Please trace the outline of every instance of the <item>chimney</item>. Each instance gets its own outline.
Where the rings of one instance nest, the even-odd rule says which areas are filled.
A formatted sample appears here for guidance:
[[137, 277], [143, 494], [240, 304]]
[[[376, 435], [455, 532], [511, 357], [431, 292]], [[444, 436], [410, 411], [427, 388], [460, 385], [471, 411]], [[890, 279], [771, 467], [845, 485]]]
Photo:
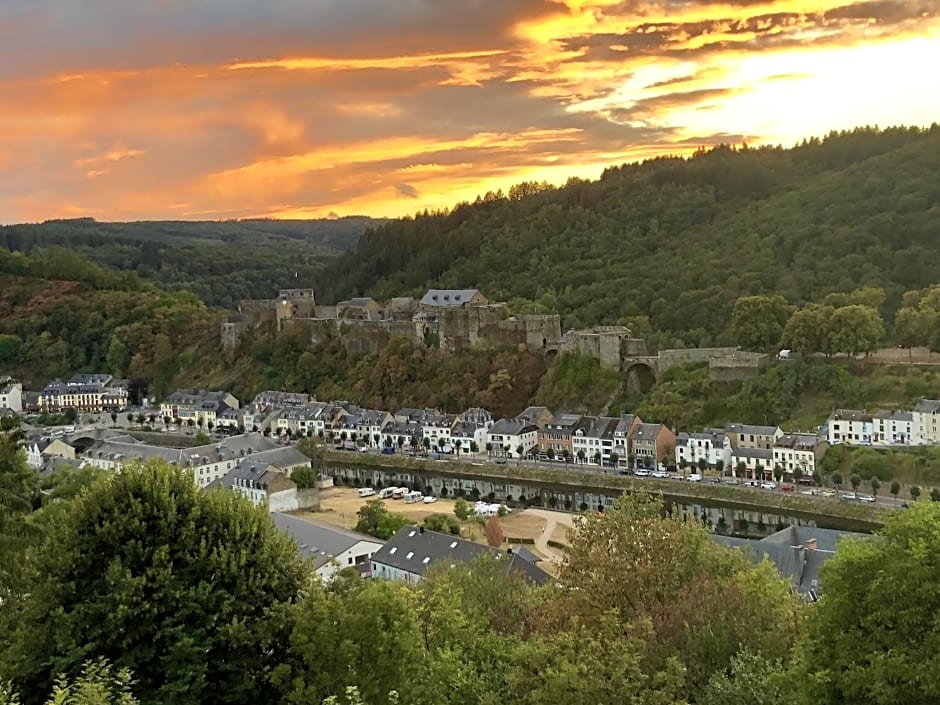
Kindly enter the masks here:
[[805, 543], [805, 548], [810, 551], [815, 551], [817, 547], [817, 538], [808, 538]]
[[513, 553], [513, 549], [510, 547], [507, 548], [507, 553], [508, 555], [512, 555]]
[[424, 528], [422, 525], [420, 528], [419, 526], [419, 532], [420, 534], [424, 534], [425, 529]]

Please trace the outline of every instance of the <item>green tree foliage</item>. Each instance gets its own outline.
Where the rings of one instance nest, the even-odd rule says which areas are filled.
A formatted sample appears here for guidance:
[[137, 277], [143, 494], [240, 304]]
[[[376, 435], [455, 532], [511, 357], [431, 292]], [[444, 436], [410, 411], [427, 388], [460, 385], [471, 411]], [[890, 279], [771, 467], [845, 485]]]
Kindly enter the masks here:
[[469, 519], [472, 513], [472, 508], [468, 501], [462, 497], [458, 497], [454, 503], [454, 513], [457, 519], [461, 521], [465, 521]]
[[292, 625], [284, 658], [272, 671], [271, 683], [283, 696], [283, 703], [318, 703], [330, 696], [342, 696], [348, 686], [356, 686], [362, 703], [368, 705], [386, 705], [389, 692], [398, 691], [406, 703], [423, 702], [422, 691], [429, 686], [425, 678], [427, 653], [423, 647], [418, 621], [419, 607], [416, 593], [399, 583], [339, 577], [325, 590], [315, 589], [300, 603], [292, 607], [289, 621]]
[[275, 608], [296, 600], [303, 582], [303, 568], [293, 543], [278, 533], [265, 512], [227, 492], [201, 493], [186, 473], [156, 462], [101, 479], [68, 505], [38, 551], [30, 592], [17, 617], [5, 664], [28, 704], [50, 691], [58, 674], [76, 677], [87, 659], [105, 658], [118, 669], [130, 669], [135, 679], [135, 692], [144, 702], [209, 703], [234, 702], [272, 702], [259, 677], [281, 660], [280, 642], [272, 633], [269, 616]]
[[385, 506], [381, 499], [375, 499], [367, 502], [357, 511], [358, 520], [354, 530], [358, 532], [374, 536], [383, 540], [389, 539], [400, 529], [410, 523], [407, 517], [390, 512]]
[[295, 468], [290, 475], [292, 481], [296, 484], [299, 489], [309, 489], [317, 486], [318, 477], [316, 472], [313, 468], [304, 466], [304, 467]]
[[788, 586], [768, 563], [755, 567], [745, 555], [727, 550], [713, 543], [699, 522], [688, 523], [673, 515], [662, 517], [662, 505], [652, 498], [624, 495], [604, 516], [586, 515], [569, 537], [569, 548], [560, 578], [570, 589], [559, 603], [565, 606], [561, 614], [576, 614], [588, 621], [614, 610], [627, 621], [650, 619], [656, 634], [648, 641], [649, 657], [664, 669], [673, 656], [685, 666], [685, 686], [690, 694], [699, 694], [713, 675], [729, 667], [733, 656], [744, 647], [770, 658], [782, 658], [797, 636], [797, 608]]
[[22, 579], [25, 562], [25, 553], [36, 539], [36, 530], [29, 522], [30, 514], [39, 504], [39, 486], [34, 471], [27, 465], [25, 452], [18, 446], [18, 435], [3, 432], [0, 436], [0, 555], [4, 556], [0, 564], [0, 604], [11, 599]]
[[778, 346], [786, 324], [791, 312], [791, 308], [783, 296], [751, 296], [738, 298], [734, 304], [731, 320], [731, 336], [740, 347], [749, 350], [772, 350]]
[[557, 359], [543, 379], [536, 395], [534, 403], [554, 409], [579, 409], [596, 410], [602, 408], [608, 398], [618, 387], [621, 381], [619, 371], [602, 367], [599, 360], [574, 353], [563, 353]]
[[829, 340], [832, 351], [853, 354], [864, 352], [868, 352], [875, 348], [884, 337], [885, 333], [884, 325], [880, 315], [876, 309], [867, 306], [857, 305], [850, 305], [835, 309], [830, 320]]
[[940, 638], [940, 625], [935, 617], [940, 611], [940, 506], [926, 502], [889, 516], [881, 533], [873, 539], [841, 541], [834, 557], [824, 567], [821, 579], [826, 591], [815, 613], [810, 620], [806, 656], [811, 694], [815, 702], [866, 705], [886, 705], [896, 703], [930, 703], [940, 701], [940, 677], [934, 645]]
[[819, 352], [831, 353], [829, 334], [833, 314], [835, 310], [832, 306], [826, 306], [815, 304], [811, 304], [794, 312], [787, 321], [783, 331], [782, 340], [782, 346], [802, 354], [809, 354]]
[[[89, 219], [49, 221], [40, 225], [20, 225], [0, 227], [0, 249], [18, 251], [44, 263], [43, 277], [71, 280], [77, 271], [89, 283], [120, 281], [152, 280], [166, 289], [191, 291], [211, 305], [235, 309], [240, 298], [271, 298], [279, 288], [317, 287], [320, 283], [325, 260], [353, 247], [366, 227], [382, 222], [360, 217], [350, 217], [334, 220], [286, 221], [258, 220], [215, 222], [162, 222], [102, 223]], [[18, 261], [14, 260], [0, 269], [9, 272]], [[20, 264], [18, 273], [31, 270]], [[122, 271], [107, 275], [107, 268]]]
[[[100, 659], [89, 663], [83, 667], [79, 676], [73, 682], [63, 676], [57, 679], [46, 705], [138, 705], [138, 701], [132, 693], [133, 682], [130, 672], [125, 669], [116, 672], [106, 661]], [[20, 698], [12, 691], [12, 684], [0, 684], [0, 705], [20, 705]]]
[[710, 680], [700, 701], [700, 705], [794, 705], [796, 698], [794, 690], [794, 674], [788, 673], [784, 663], [781, 659], [770, 659], [745, 650], [733, 657], [730, 667], [727, 671], [716, 673]]
[[905, 293], [902, 306], [896, 314], [894, 335], [897, 342], [906, 347], [924, 346], [936, 351], [940, 349], [940, 284], [931, 287]]
[[425, 518], [423, 523], [425, 528], [431, 530], [458, 536], [460, 535], [460, 521], [454, 516], [440, 513], [430, 515]]

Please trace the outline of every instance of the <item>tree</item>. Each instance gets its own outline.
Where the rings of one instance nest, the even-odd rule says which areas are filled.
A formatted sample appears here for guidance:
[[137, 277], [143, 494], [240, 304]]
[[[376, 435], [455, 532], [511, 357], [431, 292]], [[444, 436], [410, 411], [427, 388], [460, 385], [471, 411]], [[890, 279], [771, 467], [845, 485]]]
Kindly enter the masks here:
[[596, 451], [593, 457], [593, 460], [596, 465], [600, 466], [602, 461], [602, 455], [600, 451]]
[[488, 455], [492, 454], [493, 447], [492, 443], [488, 442], [485, 445], [485, 449]]
[[[421, 702], [420, 693], [425, 684], [416, 675], [424, 672], [427, 659], [419, 626], [420, 606], [416, 594], [408, 587], [392, 581], [363, 580], [356, 576], [338, 575], [326, 590], [317, 587], [302, 601], [290, 608], [287, 621], [292, 625], [283, 663], [272, 672], [271, 681], [276, 691], [283, 692], [282, 703], [309, 703], [313, 705], [326, 702], [363, 705], [384, 705], [398, 701], [397, 693], [401, 693], [406, 703]], [[355, 690], [356, 698], [334, 699], [351, 688]], [[388, 697], [391, 691], [397, 692], [394, 698]]]
[[662, 667], [675, 657], [686, 667], [687, 686], [693, 694], [699, 692], [713, 674], [728, 669], [732, 657], [745, 646], [773, 658], [785, 656], [798, 633], [797, 603], [787, 584], [770, 565], [755, 566], [741, 553], [730, 551], [714, 543], [699, 522], [687, 522], [678, 515], [664, 515], [662, 503], [649, 495], [621, 495], [603, 517], [586, 514], [569, 534], [569, 546], [559, 579], [568, 588], [559, 600], [558, 613], [575, 614], [586, 624], [595, 624], [613, 612], [626, 624], [639, 624], [651, 619], [654, 631], [647, 644], [649, 663]]
[[135, 677], [135, 691], [144, 702], [215, 703], [238, 701], [272, 702], [272, 696], [259, 679], [247, 676], [275, 667], [284, 655], [271, 614], [298, 597], [306, 572], [291, 541], [277, 531], [266, 512], [227, 492], [201, 492], [188, 473], [154, 460], [145, 466], [129, 465], [119, 474], [104, 477], [71, 502], [57, 517], [37, 555], [35, 576], [11, 642], [13, 680], [34, 703], [39, 693], [48, 692], [58, 674], [77, 677], [86, 659], [105, 658], [118, 669], [129, 668]]
[[296, 447], [299, 452], [311, 459], [311, 466], [317, 467], [322, 462], [323, 452], [319, 444], [313, 438], [307, 437], [300, 440]]
[[521, 443], [515, 448], [517, 457], [521, 460], [524, 456], [524, 447]]
[[387, 541], [400, 529], [410, 523], [408, 518], [400, 515], [391, 513], [385, 506], [381, 499], [375, 499], [369, 501], [361, 507], [357, 513], [358, 519], [355, 530]]
[[872, 490], [873, 496], [877, 497], [881, 484], [877, 477], [870, 477], [870, 483]]
[[897, 497], [900, 492], [902, 487], [900, 482], [896, 480], [892, 480], [889, 491], [894, 497], [895, 502], [897, 502]]
[[619, 463], [620, 458], [619, 454], [615, 452], [611, 452], [609, 458], [610, 456], [610, 462], [612, 467], [617, 468]]
[[40, 490], [35, 473], [27, 464], [26, 454], [19, 446], [18, 436], [4, 433], [0, 438], [0, 555], [4, 556], [0, 564], [0, 606], [10, 597], [25, 576], [28, 550], [33, 547], [37, 538], [35, 530], [29, 523], [29, 515], [39, 504]]
[[805, 665], [809, 672], [804, 682], [808, 687], [807, 702], [834, 703], [926, 703], [940, 700], [940, 670], [936, 669], [933, 645], [940, 642], [940, 623], [935, 617], [940, 611], [940, 556], [940, 505], [927, 503], [913, 506], [907, 511], [887, 514], [882, 532], [870, 539], [840, 541], [836, 554], [824, 566], [819, 583], [825, 587], [825, 595], [808, 624]]
[[819, 470], [814, 470], [812, 474], [813, 481], [816, 486], [819, 487], [823, 486], [824, 481], [822, 475]]
[[291, 473], [290, 477], [293, 482], [297, 485], [298, 489], [309, 489], [317, 486], [318, 478], [317, 472], [311, 467], [303, 466], [294, 469]]
[[747, 466], [745, 460], [739, 460], [736, 465], [736, 472], [738, 477], [742, 477], [746, 475]]
[[921, 489], [918, 485], [913, 485], [909, 487], [909, 493], [913, 501], [916, 502], [921, 494]]
[[499, 517], [492, 516], [485, 522], [484, 530], [488, 545], [492, 547], [498, 547], [502, 545], [504, 538], [503, 531]]
[[115, 412], [111, 412], [110, 415], [111, 421], [112, 419], [112, 424], [116, 424], [117, 419], [119, 415]]
[[894, 337], [896, 342], [909, 350], [909, 357], [912, 357], [912, 349], [916, 346], [929, 346], [931, 334], [936, 323], [937, 317], [935, 312], [927, 311], [912, 307], [903, 307], [898, 310], [895, 320]]
[[791, 314], [783, 331], [781, 346], [806, 355], [818, 352], [829, 352], [829, 342], [828, 338], [831, 318], [835, 310], [832, 306], [811, 304]]
[[853, 489], [853, 491], [857, 491], [861, 483], [861, 477], [857, 474], [853, 473], [849, 479]]
[[460, 536], [460, 522], [456, 517], [440, 513], [430, 515], [425, 518], [423, 524], [426, 529], [451, 534], [456, 536]]
[[843, 475], [839, 472], [833, 472], [830, 479], [832, 483], [837, 489], [841, 489], [843, 482]]
[[725, 464], [723, 459], [718, 458], [715, 463], [715, 469], [718, 474], [721, 475], [723, 474], [725, 468]]
[[834, 351], [848, 353], [852, 355], [862, 352], [866, 353], [873, 349], [884, 337], [885, 333], [884, 325], [880, 315], [876, 309], [867, 306], [857, 305], [850, 305], [836, 309], [831, 318], [829, 335]]
[[940, 502], [940, 488], [933, 487], [930, 491], [930, 495], [931, 501], [936, 502]]
[[793, 475], [793, 479], [795, 483], [799, 484], [801, 480], [804, 475], [804, 469], [798, 464], [794, 469], [792, 475]]
[[479, 451], [479, 447], [476, 441], [471, 441], [470, 440], [469, 449], [472, 454], [477, 454]]
[[462, 439], [454, 439], [453, 444], [457, 457], [459, 458], [462, 446]]
[[470, 504], [462, 497], [458, 497], [454, 502], [454, 515], [462, 522], [467, 520], [470, 518], [472, 511]]
[[576, 455], [578, 459], [579, 463], [583, 464], [586, 460], [586, 451], [583, 449], [579, 449], [576, 454]]
[[782, 466], [778, 463], [774, 465], [773, 472], [773, 477], [777, 483], [781, 482], [784, 475], [784, 470]]
[[[103, 658], [85, 664], [79, 676], [73, 681], [63, 677], [57, 678], [50, 697], [45, 705], [138, 705], [138, 701], [131, 692], [133, 683], [130, 673], [126, 668], [116, 672]], [[0, 705], [19, 705], [20, 700], [10, 687], [0, 683]]]
[[766, 351], [773, 350], [779, 343], [792, 308], [782, 296], [766, 296], [765, 295], [741, 297], [736, 300], [733, 308], [731, 320], [731, 335], [737, 345], [747, 350]]
[[716, 673], [710, 680], [701, 699], [701, 705], [790, 705], [794, 702], [792, 681], [782, 659], [769, 659], [746, 649], [733, 657], [728, 671]]

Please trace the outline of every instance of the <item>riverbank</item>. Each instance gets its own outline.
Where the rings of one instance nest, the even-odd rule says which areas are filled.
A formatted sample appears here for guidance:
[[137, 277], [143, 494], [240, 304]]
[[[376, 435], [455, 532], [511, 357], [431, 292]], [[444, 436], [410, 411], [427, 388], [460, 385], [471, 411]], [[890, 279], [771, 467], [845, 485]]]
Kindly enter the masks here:
[[603, 495], [616, 495], [626, 492], [650, 492], [662, 494], [667, 501], [691, 504], [713, 504], [736, 510], [786, 514], [812, 519], [827, 518], [850, 524], [862, 530], [875, 530], [883, 525], [884, 507], [845, 501], [835, 498], [765, 491], [737, 486], [718, 485], [634, 477], [588, 470], [581, 467], [577, 471], [519, 464], [500, 464], [452, 460], [442, 461], [372, 454], [358, 454], [326, 450], [323, 454], [323, 464], [366, 470], [374, 469], [389, 472], [412, 472], [450, 478], [456, 481], [484, 481], [495, 484], [522, 482], [543, 486], [589, 491]]

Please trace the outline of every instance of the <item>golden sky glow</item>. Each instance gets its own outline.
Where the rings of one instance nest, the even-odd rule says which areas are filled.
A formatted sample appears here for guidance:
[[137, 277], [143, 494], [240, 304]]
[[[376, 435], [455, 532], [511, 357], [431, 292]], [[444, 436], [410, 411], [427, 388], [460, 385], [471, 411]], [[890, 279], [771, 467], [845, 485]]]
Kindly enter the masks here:
[[270, 0], [264, 4], [242, 0], [3, 0], [0, 4], [0, 223], [86, 215], [105, 220], [164, 218], [317, 217], [333, 214], [403, 215], [427, 208], [441, 208], [526, 179], [563, 183], [569, 176], [596, 177], [605, 166], [722, 142], [789, 145], [805, 137], [860, 125], [929, 124], [940, 117], [940, 0], [769, 0], [408, 0]]

